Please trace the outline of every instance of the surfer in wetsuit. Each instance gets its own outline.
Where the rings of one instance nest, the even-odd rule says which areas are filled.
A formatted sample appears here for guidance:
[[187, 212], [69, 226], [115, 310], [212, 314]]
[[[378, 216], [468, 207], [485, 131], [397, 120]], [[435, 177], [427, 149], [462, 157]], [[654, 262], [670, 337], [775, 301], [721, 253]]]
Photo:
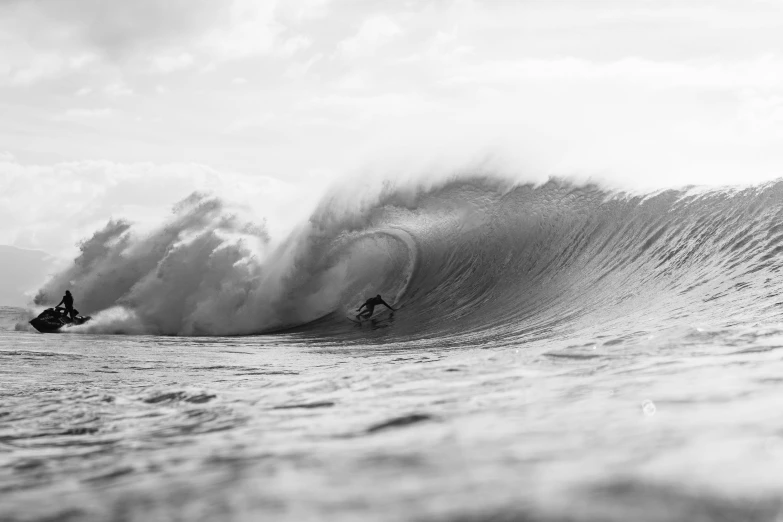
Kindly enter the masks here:
[[[357, 309], [357, 319], [365, 319], [371, 317], [373, 313], [375, 306], [382, 304], [391, 310], [397, 311], [389, 305], [382, 299], [380, 294], [367, 300], [362, 306]], [[362, 312], [362, 309], [366, 307], [366, 311]]]
[[73, 298], [69, 290], [65, 290], [65, 294], [60, 302], [55, 306], [55, 310], [56, 309], [63, 305], [67, 314], [68, 314], [72, 321], [74, 320], [75, 316], [75, 311], [73, 307]]

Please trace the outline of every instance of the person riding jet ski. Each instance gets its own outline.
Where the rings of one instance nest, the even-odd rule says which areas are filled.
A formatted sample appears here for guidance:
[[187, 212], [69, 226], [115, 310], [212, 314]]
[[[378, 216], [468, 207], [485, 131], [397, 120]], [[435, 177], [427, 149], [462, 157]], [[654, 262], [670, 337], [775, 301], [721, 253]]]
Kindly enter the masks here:
[[72, 321], [75, 320], [76, 313], [73, 307], [74, 300], [72, 295], [69, 290], [65, 290], [65, 294], [60, 302], [55, 306], [55, 310], [59, 309], [61, 304], [64, 306], [66, 312]]

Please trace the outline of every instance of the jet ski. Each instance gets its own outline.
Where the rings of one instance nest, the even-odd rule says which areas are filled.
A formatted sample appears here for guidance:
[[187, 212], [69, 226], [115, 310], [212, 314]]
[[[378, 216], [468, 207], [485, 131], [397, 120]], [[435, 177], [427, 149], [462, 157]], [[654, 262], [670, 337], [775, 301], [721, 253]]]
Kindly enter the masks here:
[[92, 317], [78, 315], [78, 311], [74, 310], [74, 317], [73, 321], [64, 308], [50, 308], [43, 311], [40, 315], [29, 322], [37, 331], [44, 333], [54, 333], [59, 331], [63, 328], [86, 323]]

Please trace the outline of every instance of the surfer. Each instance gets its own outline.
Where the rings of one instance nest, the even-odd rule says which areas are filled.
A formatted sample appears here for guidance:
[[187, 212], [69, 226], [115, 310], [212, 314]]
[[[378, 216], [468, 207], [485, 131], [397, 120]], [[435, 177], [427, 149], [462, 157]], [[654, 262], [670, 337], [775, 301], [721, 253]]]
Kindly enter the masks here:
[[[362, 306], [357, 309], [357, 319], [365, 319], [371, 317], [373, 313], [375, 306], [382, 304], [391, 310], [397, 311], [389, 305], [382, 299], [380, 294], [367, 300]], [[362, 312], [362, 309], [366, 307], [366, 311]]]
[[66, 312], [73, 322], [75, 315], [75, 311], [73, 307], [73, 302], [74, 300], [69, 290], [65, 290], [65, 294], [60, 302], [55, 307], [57, 310], [62, 304], [64, 307]]

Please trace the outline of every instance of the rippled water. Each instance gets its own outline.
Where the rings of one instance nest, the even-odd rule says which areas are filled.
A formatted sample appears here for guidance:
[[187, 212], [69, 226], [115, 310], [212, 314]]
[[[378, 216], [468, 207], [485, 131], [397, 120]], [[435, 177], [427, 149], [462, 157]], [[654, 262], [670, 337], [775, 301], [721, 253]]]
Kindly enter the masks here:
[[783, 325], [702, 329], [695, 325], [640, 332], [603, 332], [592, 337], [546, 340], [493, 348], [435, 346], [418, 341], [363, 344], [311, 339], [303, 334], [233, 338], [176, 338], [147, 336], [45, 335], [5, 330], [0, 333], [0, 520], [557, 520], [781, 520], [783, 483]]

